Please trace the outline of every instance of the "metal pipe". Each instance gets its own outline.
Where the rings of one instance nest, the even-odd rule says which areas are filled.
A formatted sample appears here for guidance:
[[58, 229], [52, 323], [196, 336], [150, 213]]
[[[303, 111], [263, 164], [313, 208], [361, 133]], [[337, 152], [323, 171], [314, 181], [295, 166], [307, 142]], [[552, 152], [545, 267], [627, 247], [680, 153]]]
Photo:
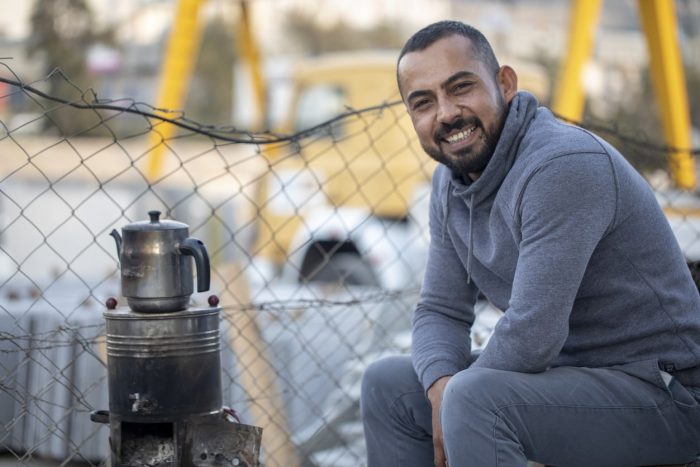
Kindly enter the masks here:
[[595, 32], [601, 8], [602, 0], [573, 0], [570, 14], [569, 27], [569, 37], [567, 51], [558, 74], [554, 98], [552, 107], [555, 113], [571, 120], [580, 120], [583, 114], [585, 99], [583, 84], [583, 73], [584, 67], [590, 58], [595, 38]]
[[690, 190], [695, 188], [696, 184], [695, 164], [690, 149], [691, 145], [690, 116], [687, 91], [683, 65], [678, 44], [675, 4], [673, 1], [659, 0], [638, 0], [641, 20], [648, 46], [650, 58], [650, 70], [667, 144], [673, 148], [669, 154], [669, 163], [675, 184], [681, 189]]

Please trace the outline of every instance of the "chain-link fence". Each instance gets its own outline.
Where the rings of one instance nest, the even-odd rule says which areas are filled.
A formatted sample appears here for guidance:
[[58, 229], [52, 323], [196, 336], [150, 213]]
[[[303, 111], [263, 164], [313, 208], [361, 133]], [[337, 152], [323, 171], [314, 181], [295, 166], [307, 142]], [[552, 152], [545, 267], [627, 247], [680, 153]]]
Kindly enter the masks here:
[[[0, 448], [13, 463], [32, 465], [43, 459], [101, 465], [108, 456], [108, 429], [89, 420], [90, 411], [108, 408], [106, 357], [103, 310], [108, 296], [126, 304], [120, 293], [118, 255], [109, 231], [145, 218], [151, 209], [189, 225], [190, 234], [206, 243], [212, 262], [212, 291], [193, 295], [193, 304], [203, 304], [211, 292], [222, 298], [222, 364], [224, 403], [237, 411], [245, 422], [264, 427], [262, 458], [265, 466], [363, 466], [364, 451], [358, 404], [360, 376], [367, 364], [385, 354], [409, 351], [410, 319], [420, 283], [427, 247], [427, 206], [432, 163], [421, 151], [401, 105], [386, 104], [361, 111], [353, 111], [298, 134], [247, 133], [228, 128], [204, 126], [178, 115], [132, 101], [106, 101], [74, 87], [74, 96], [52, 96], [45, 93], [54, 79], [69, 82], [60, 72], [26, 85], [6, 67], [0, 75], [7, 93], [0, 96], [0, 112], [12, 102], [22, 102], [23, 113], [2, 114], [0, 136]], [[693, 194], [674, 190], [666, 171], [647, 174], [667, 212], [690, 263], [700, 259], [699, 199]], [[484, 345], [498, 313], [481, 303], [474, 331], [474, 345]], [[623, 151], [663, 160], [668, 151], [631, 138], [619, 138]], [[163, 125], [176, 125], [179, 131], [172, 138], [159, 138]], [[67, 135], [64, 128], [74, 128], [77, 120], [83, 130]]]

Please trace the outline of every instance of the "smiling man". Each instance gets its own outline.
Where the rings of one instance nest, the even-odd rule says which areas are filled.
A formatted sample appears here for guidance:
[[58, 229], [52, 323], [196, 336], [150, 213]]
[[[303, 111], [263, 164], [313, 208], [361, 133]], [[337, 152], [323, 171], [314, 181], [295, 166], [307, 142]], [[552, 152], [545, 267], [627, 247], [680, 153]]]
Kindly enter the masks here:
[[[461, 22], [443, 21], [424, 28], [409, 39], [398, 58], [397, 78], [403, 99], [424, 151], [439, 163], [433, 177], [430, 217], [431, 246], [420, 300], [414, 313], [412, 357], [392, 357], [373, 363], [364, 375], [361, 405], [370, 467], [449, 467], [525, 466], [528, 460], [559, 466], [624, 466], [684, 463], [697, 458], [700, 448], [700, 297], [672, 232], [647, 183], [613, 147], [588, 131], [560, 122], [530, 94], [517, 91], [517, 74], [510, 66], [500, 66], [483, 34]], [[471, 354], [469, 336], [478, 295], [505, 311], [484, 351], [477, 356]]]

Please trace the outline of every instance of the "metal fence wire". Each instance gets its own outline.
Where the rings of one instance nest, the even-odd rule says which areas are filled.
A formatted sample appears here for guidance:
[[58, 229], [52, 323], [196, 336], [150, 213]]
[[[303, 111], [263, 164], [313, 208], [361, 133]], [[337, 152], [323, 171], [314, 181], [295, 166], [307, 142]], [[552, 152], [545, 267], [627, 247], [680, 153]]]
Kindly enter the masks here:
[[[120, 292], [117, 252], [109, 231], [148, 217], [150, 209], [189, 225], [190, 234], [205, 242], [212, 261], [212, 291], [193, 295], [192, 304], [204, 304], [212, 292], [221, 298], [222, 372], [224, 404], [237, 410], [244, 422], [264, 427], [262, 461], [265, 466], [364, 466], [364, 445], [359, 417], [359, 384], [365, 366], [385, 354], [409, 352], [410, 319], [418, 294], [428, 244], [427, 209], [432, 162], [422, 153], [401, 105], [389, 103], [345, 114], [295, 135], [253, 133], [199, 124], [178, 113], [127, 100], [101, 100], [90, 91], [82, 91], [58, 71], [35, 83], [24, 83], [4, 64], [0, 79], [5, 84], [0, 105], [0, 449], [13, 464], [36, 465], [47, 460], [64, 465], [102, 465], [108, 463], [108, 429], [89, 420], [90, 411], [108, 408], [106, 357], [103, 310], [108, 296], [126, 304]], [[675, 190], [665, 170], [644, 172], [667, 213], [690, 264], [700, 259], [699, 201], [694, 193]], [[624, 152], [664, 161], [669, 149], [652, 145], [642, 139], [626, 137], [609, 128], [597, 128], [616, 137]], [[483, 346], [500, 312], [481, 302], [473, 332], [474, 346]], [[165, 124], [178, 126], [174, 137], [160, 137]], [[68, 95], [50, 95], [57, 81]]]

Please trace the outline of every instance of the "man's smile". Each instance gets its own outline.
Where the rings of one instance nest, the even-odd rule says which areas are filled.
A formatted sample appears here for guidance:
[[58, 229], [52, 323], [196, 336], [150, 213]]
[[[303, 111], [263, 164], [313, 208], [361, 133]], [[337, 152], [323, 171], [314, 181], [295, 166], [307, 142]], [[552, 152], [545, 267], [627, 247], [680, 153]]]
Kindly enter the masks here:
[[440, 145], [446, 145], [450, 151], [458, 151], [466, 148], [472, 144], [477, 137], [476, 132], [478, 125], [474, 123], [470, 124], [465, 124], [458, 128], [440, 132], [436, 138]]
[[467, 129], [460, 131], [455, 134], [450, 135], [445, 138], [446, 141], [451, 144], [459, 142], [467, 139], [471, 134], [474, 131], [475, 127], [471, 127]]

